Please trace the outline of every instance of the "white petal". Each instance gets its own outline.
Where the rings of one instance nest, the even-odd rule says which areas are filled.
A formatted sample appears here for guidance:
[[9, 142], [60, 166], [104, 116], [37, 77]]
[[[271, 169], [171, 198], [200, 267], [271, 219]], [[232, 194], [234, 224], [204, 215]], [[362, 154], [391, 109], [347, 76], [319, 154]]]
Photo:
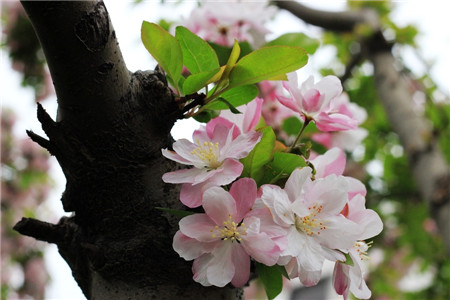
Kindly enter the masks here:
[[224, 241], [220, 247], [216, 249], [213, 253], [213, 258], [210, 262], [208, 266], [207, 273], [207, 278], [210, 283], [215, 286], [222, 287], [231, 282], [235, 272], [235, 267], [232, 261], [232, 251], [233, 243], [230, 241]]

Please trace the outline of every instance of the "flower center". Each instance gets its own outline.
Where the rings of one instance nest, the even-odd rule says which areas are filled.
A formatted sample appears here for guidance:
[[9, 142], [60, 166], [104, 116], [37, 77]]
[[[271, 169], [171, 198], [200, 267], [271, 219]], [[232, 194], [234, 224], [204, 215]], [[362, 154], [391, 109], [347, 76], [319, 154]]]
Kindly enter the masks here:
[[191, 154], [196, 156], [198, 157], [207, 164], [209, 168], [214, 169], [219, 168], [222, 164], [223, 163], [218, 161], [219, 143], [217, 142], [213, 144], [212, 142], [208, 142], [206, 141], [202, 143], [197, 139], [195, 143], [199, 146], [198, 147], [191, 151]]
[[326, 226], [315, 217], [321, 212], [324, 206], [315, 204], [314, 206], [308, 207], [310, 214], [304, 217], [300, 217], [295, 214], [295, 226], [298, 232], [304, 232], [307, 236], [312, 236], [315, 234], [320, 235], [321, 231], [326, 229]]
[[355, 242], [354, 246], [361, 260], [370, 260], [370, 257], [369, 257], [367, 252], [370, 247], [371, 247], [373, 242], [366, 243], [363, 241], [358, 241], [356, 242]]
[[246, 233], [246, 228], [244, 223], [242, 222], [238, 224], [233, 221], [232, 219], [232, 215], [230, 214], [229, 213], [228, 220], [223, 222], [223, 227], [215, 226], [214, 230], [211, 230], [213, 238], [220, 237], [220, 239], [225, 241], [230, 239], [233, 243], [235, 240], [238, 244], [242, 240], [242, 236], [247, 234]]

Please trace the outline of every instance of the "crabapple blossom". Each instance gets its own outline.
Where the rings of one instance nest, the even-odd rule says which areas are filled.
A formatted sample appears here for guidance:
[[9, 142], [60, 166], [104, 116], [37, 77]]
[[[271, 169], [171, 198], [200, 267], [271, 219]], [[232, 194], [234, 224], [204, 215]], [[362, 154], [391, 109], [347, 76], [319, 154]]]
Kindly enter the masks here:
[[350, 117], [335, 109], [333, 102], [342, 92], [342, 86], [340, 80], [334, 76], [326, 76], [316, 83], [314, 83], [314, 79], [311, 75], [302, 85], [299, 89], [297, 75], [295, 72], [288, 74], [288, 81], [283, 83], [284, 87], [288, 90], [291, 96], [290, 98], [282, 96], [277, 97], [283, 105], [300, 114], [304, 120], [314, 121], [318, 129], [322, 131], [335, 131], [353, 129], [357, 127], [357, 120]]
[[231, 282], [235, 287], [241, 287], [249, 280], [250, 270], [250, 257], [257, 261], [270, 266], [275, 264], [279, 258], [280, 252], [280, 243], [275, 242], [265, 231], [265, 222], [261, 222], [256, 213], [251, 211], [257, 196], [257, 187], [255, 181], [250, 178], [241, 178], [231, 186], [229, 193], [219, 186], [211, 187], [204, 192], [202, 205], [205, 210], [205, 214], [194, 214], [183, 218], [179, 223], [180, 229], [174, 237], [173, 246], [176, 252], [186, 260], [194, 260], [193, 266], [194, 280], [205, 286], [212, 285], [222, 287]]
[[261, 96], [264, 100], [262, 107], [262, 115], [266, 124], [276, 129], [281, 127], [283, 120], [296, 114], [292, 110], [287, 107], [283, 105], [278, 101], [278, 97], [283, 95], [283, 87], [280, 81], [261, 81], [259, 85]]
[[260, 47], [264, 42], [264, 36], [270, 32], [264, 25], [267, 21], [273, 17], [277, 10], [276, 6], [269, 6], [267, 1], [249, 2], [251, 1], [227, 1], [225, 2], [205, 2], [200, 6], [193, 10], [189, 18], [182, 21], [182, 25], [186, 27], [196, 34], [204, 39], [223, 46], [232, 46], [235, 39], [239, 41], [246, 41], [256, 48]]
[[333, 277], [334, 287], [337, 293], [344, 296], [344, 299], [347, 299], [350, 292], [356, 297], [362, 299], [368, 299], [372, 295], [364, 280], [365, 268], [363, 261], [369, 259], [367, 252], [369, 245], [362, 241], [377, 235], [382, 231], [383, 227], [382, 221], [376, 212], [370, 209], [365, 209], [365, 198], [359, 193], [348, 202], [348, 209], [344, 211], [344, 216], [356, 223], [362, 229], [357, 241], [349, 250], [349, 254], [353, 262], [353, 266], [337, 261], [334, 268]]
[[284, 189], [277, 186], [269, 185], [263, 185], [261, 199], [270, 211], [276, 223], [287, 230], [288, 247], [281, 254], [280, 264], [287, 264], [287, 270], [292, 277], [298, 276], [305, 286], [315, 285], [320, 279], [322, 266], [325, 259], [334, 260], [345, 260], [343, 254], [337, 250], [351, 248], [360, 232], [356, 223], [346, 218], [341, 213], [348, 201], [348, 186], [346, 181], [343, 177], [332, 174], [323, 178], [318, 178], [313, 181], [311, 180], [312, 168], [306, 167], [294, 170], [288, 179]]
[[206, 130], [210, 135], [217, 124], [222, 124], [231, 129], [234, 125], [233, 134], [233, 138], [236, 138], [239, 134], [244, 133], [249, 133], [255, 129], [261, 117], [261, 111], [262, 107], [263, 99], [259, 98], [256, 98], [247, 104], [237, 107], [241, 114], [235, 114], [228, 110], [222, 110], [219, 116], [209, 121], [206, 126]]
[[[317, 178], [323, 178], [329, 175], [334, 174], [338, 176], [342, 175], [344, 172], [346, 161], [345, 153], [341, 149], [334, 147], [323, 154], [316, 157], [310, 161], [313, 164], [316, 171], [315, 176]], [[357, 179], [352, 177], [344, 176], [348, 186], [348, 200], [352, 199], [355, 195], [360, 194], [363, 196], [365, 196], [367, 192], [365, 186], [362, 182]]]
[[[347, 151], [353, 151], [369, 133], [366, 129], [358, 127], [358, 128], [334, 132], [324, 132], [313, 134], [311, 139], [323, 145], [328, 148], [337, 147]], [[357, 120], [358, 125], [363, 123], [367, 117], [367, 113], [365, 109], [354, 103], [351, 103], [347, 94], [343, 93], [333, 101], [333, 106], [332, 110], [348, 116], [349, 117]]]
[[165, 157], [185, 165], [192, 165], [193, 168], [179, 170], [171, 172], [165, 173], [162, 178], [165, 183], [182, 183], [186, 184], [182, 189], [185, 194], [180, 196], [180, 200], [188, 207], [196, 207], [201, 205], [201, 194], [206, 188], [205, 184], [221, 185], [225, 185], [230, 183], [242, 174], [243, 166], [239, 159], [247, 156], [248, 154], [259, 141], [261, 137], [260, 133], [254, 131], [239, 135], [235, 138], [233, 138], [234, 127], [228, 128], [222, 124], [216, 124], [209, 133], [203, 128], [195, 131], [193, 135], [194, 143], [186, 139], [180, 139], [173, 144], [173, 151], [163, 149], [162, 153]]

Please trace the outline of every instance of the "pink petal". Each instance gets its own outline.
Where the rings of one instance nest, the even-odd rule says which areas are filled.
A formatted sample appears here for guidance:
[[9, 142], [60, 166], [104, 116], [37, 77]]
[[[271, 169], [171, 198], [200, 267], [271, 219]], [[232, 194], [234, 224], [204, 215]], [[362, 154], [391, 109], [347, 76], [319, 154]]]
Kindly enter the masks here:
[[308, 204], [318, 204], [322, 206], [322, 210], [321, 214], [332, 215], [338, 215], [342, 210], [346, 204], [348, 200], [348, 191], [347, 182], [343, 176], [337, 176], [333, 174], [324, 178], [320, 178], [315, 180], [308, 191], [304, 196]]
[[192, 151], [198, 147], [199, 146], [195, 144], [186, 139], [179, 139], [173, 144], [173, 148], [176, 153], [181, 157], [186, 160], [192, 162], [189, 164], [196, 164], [205, 165], [205, 162], [201, 160], [198, 156], [191, 154]]
[[330, 114], [322, 112], [317, 116], [313, 119], [315, 120], [317, 128], [322, 131], [339, 131], [343, 130], [356, 129], [358, 125], [357, 120], [351, 118], [345, 115], [337, 113]]
[[185, 217], [179, 221], [179, 225], [181, 233], [182, 233], [188, 237], [195, 239], [201, 242], [212, 242], [218, 239], [212, 237], [212, 233], [216, 224], [205, 214], [194, 214]]
[[181, 231], [177, 231], [173, 239], [173, 248], [180, 256], [186, 260], [191, 260], [196, 258], [205, 253], [211, 252], [215, 247], [218, 244], [214, 242], [210, 243], [202, 243], [197, 240], [184, 235]]
[[302, 108], [303, 106], [302, 112], [307, 115], [314, 115], [320, 112], [322, 108], [323, 101], [321, 95], [319, 91], [314, 89], [310, 89], [303, 95], [302, 104]]
[[[197, 179], [197, 177], [202, 175], [203, 173], [207, 173], [205, 169], [192, 168], [190, 169], [183, 169], [163, 174], [162, 179], [164, 182], [168, 183], [172, 183], [176, 184], [181, 183], [196, 183]], [[214, 174], [210, 174], [211, 177]]]
[[333, 282], [334, 288], [335, 290], [338, 295], [343, 295], [344, 293], [348, 293], [348, 279], [344, 272], [344, 268], [348, 268], [350, 267], [339, 262], [336, 262], [335, 265], [333, 272]]
[[261, 117], [261, 113], [263, 101], [263, 99], [259, 98], [255, 98], [255, 99], [246, 105], [246, 109], [244, 114], [244, 118], [242, 126], [243, 128], [243, 132], [248, 132], [255, 129]]
[[213, 258], [210, 262], [208, 266], [207, 273], [207, 278], [210, 283], [215, 286], [222, 287], [231, 282], [235, 274], [235, 266], [232, 262], [232, 258], [233, 250], [232, 252], [233, 244], [231, 241], [226, 241], [221, 244], [221, 247], [217, 248], [213, 253]]
[[208, 181], [194, 185], [190, 184], [191, 183], [186, 183], [182, 185], [180, 193], [180, 201], [185, 205], [188, 207], [193, 208], [200, 206], [201, 206], [202, 202], [202, 198], [204, 191], [210, 187], [215, 186], [215, 184]]
[[162, 149], [162, 155], [167, 158], [171, 160], [175, 161], [182, 164], [188, 165], [192, 165], [192, 164], [191, 160], [186, 159], [182, 157], [175, 152], [170, 150], [164, 149]]
[[212, 119], [207, 123], [206, 128], [207, 132], [210, 137], [214, 136], [214, 130], [217, 125], [220, 124], [231, 130], [233, 128], [233, 138], [237, 137], [240, 133], [240, 132], [239, 128], [235, 126], [234, 129], [233, 126], [235, 124], [228, 120], [220, 116], [213, 119]]
[[285, 97], [280, 95], [276, 97], [280, 103], [286, 107], [296, 112], [301, 114], [302, 112], [301, 108], [297, 102], [294, 99]]
[[192, 268], [193, 273], [194, 273], [193, 277], [194, 281], [199, 283], [203, 285], [204, 286], [211, 286], [212, 284], [208, 281], [207, 274], [208, 267], [211, 261], [214, 257], [210, 254], [205, 254], [194, 260], [194, 262]]
[[300, 169], [296, 169], [292, 172], [285, 185], [285, 190], [291, 202], [293, 202], [302, 195], [302, 188], [306, 181], [310, 180], [312, 169], [308, 167], [307, 167]]
[[232, 250], [232, 262], [235, 268], [234, 275], [231, 281], [234, 287], [242, 287], [248, 282], [250, 275], [250, 258], [243, 248], [243, 247], [238, 244], [234, 243]]
[[243, 219], [244, 215], [248, 213], [251, 209], [256, 199], [257, 195], [257, 187], [256, 183], [253, 179], [249, 178], [242, 178], [233, 183], [230, 189], [230, 193], [233, 197], [235, 201], [236, 205], [237, 213], [235, 217], [235, 221], [239, 222]]
[[367, 192], [365, 185], [360, 181], [359, 180], [352, 177], [345, 177], [347, 181], [349, 188], [348, 194], [348, 198], [351, 199], [355, 197], [355, 196], [359, 194], [363, 196], [366, 196]]
[[221, 167], [213, 171], [209, 171], [209, 173], [214, 172], [210, 177], [209, 181], [217, 185], [225, 185], [230, 183], [240, 176], [242, 172], [243, 168], [243, 164], [237, 160], [228, 158], [223, 161], [223, 162]]
[[264, 185], [262, 188], [262, 194], [261, 199], [266, 206], [269, 210], [273, 218], [274, 222], [281, 226], [285, 227], [289, 226], [294, 223], [294, 217], [293, 213], [291, 209], [291, 203], [285, 191], [277, 186], [268, 185]]
[[252, 131], [245, 134], [241, 134], [228, 145], [228, 147], [221, 149], [220, 157], [227, 157], [231, 158], [240, 159], [246, 157], [250, 152], [256, 145], [260, 141], [262, 134], [259, 132]]
[[269, 266], [276, 264], [280, 255], [280, 249], [274, 241], [272, 241], [268, 235], [264, 233], [259, 234], [245, 237], [241, 244], [250, 255], [255, 260]]
[[322, 155], [321, 155], [310, 161], [314, 166], [316, 170], [316, 178], [323, 178], [331, 174], [342, 175], [344, 171], [346, 163], [346, 159], [345, 154], [341, 149], [337, 148], [332, 148]]
[[203, 195], [203, 207], [206, 213], [217, 225], [222, 226], [223, 222], [228, 221], [230, 215], [234, 218], [237, 214], [235, 201], [231, 195], [221, 187], [211, 187], [205, 191]]
[[341, 82], [337, 77], [332, 75], [328, 75], [323, 78], [314, 85], [314, 88], [320, 91], [321, 94], [325, 96], [324, 102], [329, 103], [334, 98], [338, 96], [342, 93], [343, 90]]
[[356, 223], [351, 221], [347, 219], [344, 216], [341, 215], [329, 217], [325, 220], [323, 222], [326, 228], [326, 229], [320, 231], [320, 236], [317, 237], [320, 238], [321, 244], [329, 248], [334, 249], [347, 249], [351, 248], [358, 239], [362, 229]]

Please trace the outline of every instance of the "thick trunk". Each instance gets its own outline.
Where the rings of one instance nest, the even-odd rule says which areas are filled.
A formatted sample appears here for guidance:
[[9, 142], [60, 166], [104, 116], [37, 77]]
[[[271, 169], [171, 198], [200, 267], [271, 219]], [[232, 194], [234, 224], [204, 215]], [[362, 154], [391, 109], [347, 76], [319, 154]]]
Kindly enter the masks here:
[[14, 227], [20, 232], [58, 245], [60, 253], [71, 267], [74, 277], [88, 299], [240, 299], [240, 290], [229, 288], [205, 288], [193, 282], [190, 263], [185, 262], [172, 250], [172, 236], [178, 228], [177, 219], [161, 213], [154, 207], [167, 207], [182, 209], [176, 186], [164, 184], [161, 179], [162, 174], [178, 167], [161, 156], [161, 148], [171, 147], [172, 141], [170, 130], [178, 115], [178, 107], [163, 75], [157, 72], [138, 72], [131, 74], [126, 68], [104, 2], [83, 2], [79, 1], [49, 2], [23, 1], [23, 5], [33, 24], [43, 47], [54, 83], [58, 99], [58, 116], [55, 123], [39, 104], [38, 117], [49, 140], [28, 131], [32, 139], [47, 149], [57, 158], [67, 179], [66, 189], [62, 197], [64, 209], [74, 213], [73, 217], [63, 219], [56, 225], [25, 218]]

